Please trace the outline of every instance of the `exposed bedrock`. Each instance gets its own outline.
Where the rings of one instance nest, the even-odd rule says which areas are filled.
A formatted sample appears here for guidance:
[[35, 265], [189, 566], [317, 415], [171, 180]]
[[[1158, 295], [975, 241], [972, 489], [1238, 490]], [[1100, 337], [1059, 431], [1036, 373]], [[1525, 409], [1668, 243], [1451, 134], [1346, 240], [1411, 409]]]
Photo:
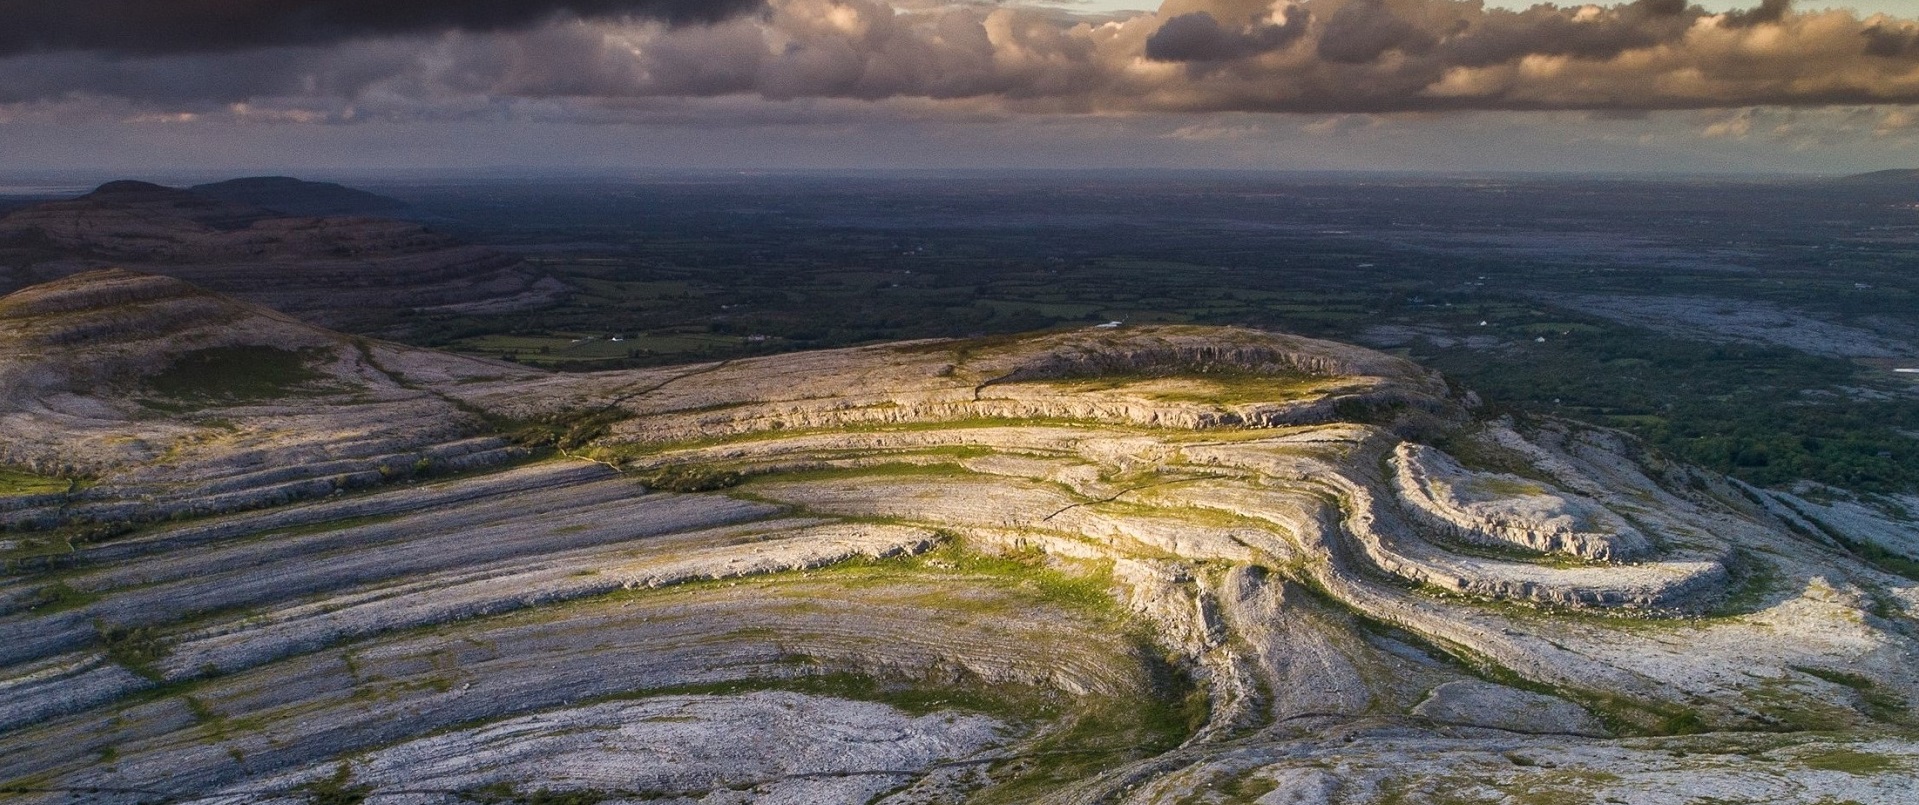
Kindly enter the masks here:
[[[1166, 327], [1115, 335], [1105, 331], [1078, 331], [1003, 343], [930, 342], [753, 359], [677, 369], [607, 374], [586, 379], [556, 378], [529, 395], [485, 384], [450, 390], [473, 403], [524, 419], [612, 407], [633, 417], [615, 425], [607, 443], [671, 443], [776, 430], [859, 427], [979, 419], [1063, 419], [1154, 428], [1190, 429], [1264, 427], [1332, 421], [1344, 411], [1448, 413], [1444, 385], [1413, 364], [1356, 348], [1288, 336], [1234, 329]], [[1112, 374], [1097, 378], [1075, 374], [1077, 365], [1112, 366]], [[1069, 365], [1054, 365], [1055, 353], [1073, 355]], [[1352, 374], [1331, 371], [1345, 365]]]
[[[527, 452], [490, 433], [480, 415], [407, 378], [422, 353], [409, 348], [331, 333], [267, 309], [212, 294], [173, 278], [106, 270], [39, 286], [0, 299], [0, 425], [0, 463], [46, 474], [88, 477], [92, 481], [55, 498], [45, 496], [0, 510], [0, 526], [47, 529], [65, 522], [106, 524], [162, 520], [278, 505], [421, 476], [494, 467], [523, 458]], [[432, 355], [436, 379], [527, 375], [526, 371], [488, 362]]]
[[[1147, 681], [1125, 637], [1100, 633], [1096, 624], [991, 583], [938, 575], [849, 586], [837, 580], [780, 580], [709, 590], [674, 590], [479, 621], [451, 629], [352, 645], [206, 681], [193, 688], [191, 707], [176, 697], [124, 708], [46, 719], [13, 733], [23, 749], [0, 758], [0, 775], [15, 777], [34, 769], [61, 769], [74, 785], [157, 785], [172, 791], [205, 791], [332, 760], [458, 725], [560, 711], [574, 702], [697, 685], [767, 685], [846, 670], [909, 680], [972, 680], [1009, 689], [1070, 690], [1076, 698], [1123, 700], [1145, 695]], [[997, 608], [1001, 615], [990, 623], [953, 622], [930, 631], [921, 613], [929, 583], [980, 608]], [[252, 721], [210, 741], [197, 709], [217, 720]], [[117, 763], [96, 763], [103, 745], [116, 746]], [[623, 786], [649, 789], [648, 780], [627, 776]], [[483, 770], [507, 759], [481, 757], [474, 764]]]
[[1409, 513], [1423, 524], [1461, 540], [1494, 547], [1516, 547], [1542, 553], [1562, 553], [1588, 559], [1617, 562], [1630, 561], [1650, 553], [1653, 544], [1646, 536], [1614, 514], [1597, 505], [1568, 497], [1563, 491], [1511, 474], [1470, 472], [1444, 453], [1427, 446], [1404, 442], [1396, 448], [1393, 460], [1395, 488]]
[[[884, 704], [780, 691], [762, 691], [733, 695], [663, 696], [636, 701], [616, 701], [525, 716], [416, 740], [375, 751], [354, 766], [356, 780], [377, 790], [404, 790], [415, 803], [471, 802], [459, 795], [541, 779], [558, 789], [635, 790], [655, 800], [680, 796], [703, 802], [780, 803], [795, 805], [867, 802], [905, 786], [936, 796], [961, 789], [993, 758], [989, 751], [1016, 736], [1006, 724], [982, 715], [912, 714]], [[237, 786], [239, 793], [212, 795], [199, 802], [238, 805], [307, 802], [301, 794], [272, 794], [331, 779], [338, 767], [325, 763]], [[917, 801], [899, 796], [884, 801]]]
[[[1101, 329], [965, 342], [920, 342], [641, 371], [557, 375], [342, 336], [169, 280], [108, 272], [0, 299], [0, 465], [38, 485], [0, 499], [0, 787], [21, 802], [385, 802], [536, 801], [561, 794], [598, 802], [1324, 803], [1751, 800], [1904, 803], [1919, 776], [1910, 705], [1919, 695], [1919, 585], [1846, 546], [1901, 543], [1897, 523], [1779, 493], [1745, 490], [1659, 457], [1619, 434], [1570, 423], [1486, 421], [1418, 366], [1357, 348], [1256, 331], [1189, 327]], [[233, 355], [272, 367], [273, 384], [227, 376]]]

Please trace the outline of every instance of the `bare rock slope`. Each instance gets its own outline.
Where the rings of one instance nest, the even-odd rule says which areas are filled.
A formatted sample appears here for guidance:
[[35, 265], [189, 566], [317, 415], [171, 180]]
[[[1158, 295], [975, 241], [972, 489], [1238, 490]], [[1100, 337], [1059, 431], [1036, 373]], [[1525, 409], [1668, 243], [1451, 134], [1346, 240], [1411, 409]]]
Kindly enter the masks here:
[[1158, 327], [890, 345], [651, 370], [561, 376], [339, 335], [169, 279], [105, 271], [0, 299], [0, 456], [12, 477], [68, 480], [0, 498], [8, 571], [0, 585], [0, 787], [25, 802], [703, 802], [1391, 803], [1396, 802], [1907, 802], [1919, 776], [1911, 702], [1919, 691], [1915, 582], [1854, 552], [1911, 525], [1847, 517], [1668, 462], [1609, 430], [1486, 418], [1419, 366], [1357, 347], [1242, 329]]
[[526, 375], [510, 365], [455, 358], [322, 330], [266, 308], [210, 293], [173, 278], [114, 270], [85, 274], [0, 297], [0, 462], [50, 476], [86, 477], [99, 482], [49, 501], [0, 503], [0, 522], [14, 525], [146, 521], [264, 505], [375, 484], [412, 471], [420, 461], [464, 468], [508, 460], [515, 452], [490, 431], [481, 416], [407, 378], [405, 373], [424, 358], [443, 381]]

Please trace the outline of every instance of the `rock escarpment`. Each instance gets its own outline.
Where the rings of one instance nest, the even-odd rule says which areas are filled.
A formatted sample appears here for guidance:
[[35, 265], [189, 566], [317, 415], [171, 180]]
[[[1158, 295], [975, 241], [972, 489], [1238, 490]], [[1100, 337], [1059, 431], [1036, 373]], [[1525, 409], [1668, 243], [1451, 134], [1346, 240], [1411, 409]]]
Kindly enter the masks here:
[[[421, 802], [530, 801], [562, 794], [605, 802], [1442, 802], [1729, 799], [1898, 803], [1914, 782], [1915, 586], [1779, 513], [1778, 502], [1649, 454], [1619, 435], [1568, 423], [1489, 420], [1418, 366], [1364, 349], [1265, 332], [1199, 327], [1097, 329], [978, 341], [921, 342], [642, 371], [559, 376], [340, 336], [169, 280], [102, 273], [0, 299], [7, 464], [78, 481], [67, 492], [0, 497], [10, 571], [0, 582], [0, 779], [24, 801], [60, 802], [84, 789], [102, 801], [313, 802], [344, 792]], [[277, 385], [226, 383], [213, 356], [281, 350]], [[381, 472], [412, 455], [430, 459], [420, 472]]]

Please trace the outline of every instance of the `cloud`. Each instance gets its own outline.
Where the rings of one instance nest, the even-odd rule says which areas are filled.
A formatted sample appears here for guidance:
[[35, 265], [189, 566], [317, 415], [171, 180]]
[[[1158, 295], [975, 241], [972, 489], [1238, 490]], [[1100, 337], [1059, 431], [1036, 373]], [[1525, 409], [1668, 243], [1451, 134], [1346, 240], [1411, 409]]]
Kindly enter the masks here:
[[1396, 14], [1386, 0], [1354, 0], [1347, 3], [1328, 18], [1318, 35], [1317, 52], [1320, 58], [1339, 64], [1361, 64], [1375, 61], [1390, 51], [1418, 54], [1430, 52], [1440, 39], [1435, 34]]
[[1871, 118], [1871, 134], [1876, 138], [1885, 138], [1910, 134], [1919, 130], [1919, 114], [1910, 108], [1894, 108], [1884, 110], [1879, 114]]
[[1749, 10], [1728, 13], [1721, 19], [1721, 24], [1730, 27], [1750, 27], [1771, 24], [1778, 24], [1784, 20], [1791, 11], [1793, 0], [1763, 0], [1760, 5]]
[[600, 17], [623, 15], [681, 23], [718, 21], [756, 8], [759, 0], [62, 0], [0, 0], [0, 54], [93, 50], [125, 54], [165, 54], [335, 42], [355, 38], [454, 30], [491, 31], [527, 28], [559, 16]]
[[1197, 123], [1179, 127], [1160, 136], [1160, 138], [1193, 142], [1232, 141], [1257, 137], [1266, 133], [1265, 129], [1255, 124], [1237, 125], [1225, 125], [1214, 123]]
[[1700, 132], [1700, 136], [1710, 139], [1730, 138], [1735, 139], [1744, 139], [1752, 134], [1756, 121], [1757, 113], [1753, 110], [1748, 109], [1712, 122], [1703, 127]]
[[1457, 67], [1485, 67], [1536, 56], [1567, 56], [1588, 60], [1608, 60], [1632, 50], [1643, 50], [1682, 42], [1697, 20], [1680, 4], [1644, 0], [1609, 11], [1581, 9], [1570, 13], [1550, 6], [1535, 6], [1523, 11], [1463, 17], [1454, 23], [1458, 31], [1443, 40], [1439, 61]]
[[1249, 17], [1244, 23], [1230, 26], [1222, 25], [1212, 12], [1200, 11], [1173, 16], [1162, 24], [1146, 39], [1144, 51], [1146, 58], [1157, 61], [1182, 62], [1215, 62], [1239, 59], [1284, 48], [1302, 36], [1310, 24], [1311, 14], [1289, 3], [1274, 7], [1268, 14]]
[[[1650, 110], [1919, 103], [1919, 21], [1840, 10], [1798, 11], [1785, 1], [1766, 0], [1745, 11], [1714, 14], [1680, 0], [1502, 10], [1463, 0], [1168, 0], [1154, 13], [1081, 15], [1060, 8], [923, 0], [766, 0], [758, 12], [718, 17], [691, 27], [691, 2], [460, 3], [388, 1], [411, 10], [304, 28], [297, 37], [267, 29], [183, 39], [214, 51], [130, 53], [104, 49], [111, 36], [92, 35], [93, 50], [47, 50], [0, 59], [0, 108], [4, 115], [58, 107], [115, 109], [156, 120], [179, 114], [251, 120], [539, 119], [614, 122], [709, 116], [716, 122], [748, 116], [994, 119], [1037, 114], [1109, 115], [1216, 112], [1344, 114], [1576, 110], [1626, 117]], [[188, 0], [190, 8], [251, 8], [243, 3]], [[698, 8], [740, 11], [748, 2], [698, 3]], [[15, 12], [19, 0], [0, 0], [0, 20]], [[327, 3], [336, 14], [360, 4]]]
[[1907, 58], [1919, 56], [1919, 25], [1908, 23], [1875, 23], [1861, 32], [1867, 41], [1865, 51], [1868, 55], [1886, 58]]

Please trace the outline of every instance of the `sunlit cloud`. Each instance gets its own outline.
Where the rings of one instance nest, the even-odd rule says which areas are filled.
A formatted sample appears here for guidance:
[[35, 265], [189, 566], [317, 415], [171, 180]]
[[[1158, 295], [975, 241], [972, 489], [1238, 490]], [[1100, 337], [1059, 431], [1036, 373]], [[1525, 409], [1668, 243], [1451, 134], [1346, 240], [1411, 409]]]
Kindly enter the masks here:
[[[296, 43], [264, 38], [259, 45], [141, 55], [97, 49], [48, 47], [0, 60], [0, 105], [118, 100], [153, 112], [219, 115], [235, 106], [308, 107], [315, 121], [458, 118], [538, 109], [544, 117], [574, 112], [583, 121], [643, 118], [667, 101], [746, 98], [778, 104], [800, 100], [855, 101], [869, 113], [910, 114], [947, 106], [956, 114], [1121, 114], [1180, 112], [1371, 113], [1459, 110], [1653, 110], [1919, 102], [1919, 22], [1838, 10], [1798, 12], [1776, 0], [1739, 12], [1711, 13], [1678, 0], [1506, 10], [1453, 0], [1169, 0], [1155, 12], [1110, 17], [1055, 9], [968, 3], [890, 4], [876, 0], [771, 0], [759, 10], [683, 25], [643, 16], [535, 16], [526, 28], [365, 26], [367, 35]], [[627, 3], [661, 18], [676, 13], [674, 3]], [[548, 9], [592, 11], [606, 4], [553, 3]]]

